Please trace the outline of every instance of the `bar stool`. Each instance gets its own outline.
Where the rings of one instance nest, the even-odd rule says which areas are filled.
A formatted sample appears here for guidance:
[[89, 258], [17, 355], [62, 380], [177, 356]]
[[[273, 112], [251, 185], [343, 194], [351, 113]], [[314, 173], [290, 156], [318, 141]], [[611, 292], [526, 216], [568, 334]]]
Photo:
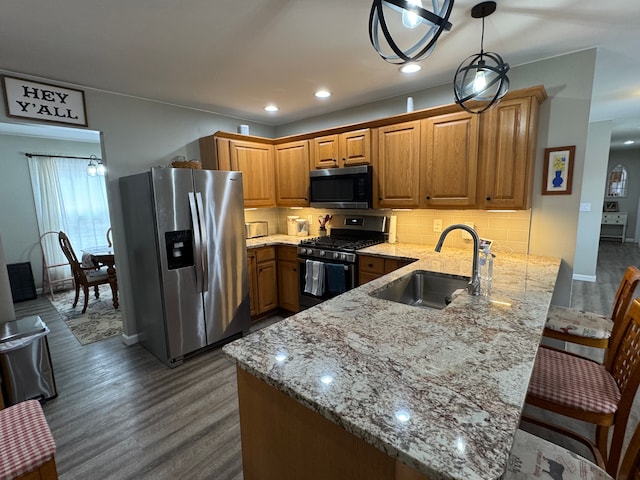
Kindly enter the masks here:
[[54, 455], [56, 449], [54, 440], [39, 402], [34, 399], [11, 406], [0, 411], [0, 480], [29, 480], [33, 479], [46, 480], [54, 480], [58, 478]]

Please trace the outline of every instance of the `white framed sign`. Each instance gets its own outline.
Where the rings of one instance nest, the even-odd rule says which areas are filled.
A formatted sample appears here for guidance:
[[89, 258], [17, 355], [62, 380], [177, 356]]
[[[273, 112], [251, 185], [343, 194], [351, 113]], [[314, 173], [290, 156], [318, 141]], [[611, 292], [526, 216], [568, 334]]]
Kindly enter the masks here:
[[86, 111], [83, 91], [12, 77], [3, 75], [6, 114], [10, 117], [31, 119], [57, 123], [87, 126]]

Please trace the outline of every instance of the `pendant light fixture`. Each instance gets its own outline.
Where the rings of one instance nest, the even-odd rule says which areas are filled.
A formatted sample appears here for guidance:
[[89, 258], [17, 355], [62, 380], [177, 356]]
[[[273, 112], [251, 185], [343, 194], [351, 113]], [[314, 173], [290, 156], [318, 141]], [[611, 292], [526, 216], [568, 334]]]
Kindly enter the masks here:
[[[440, 6], [439, 0], [427, 0], [433, 7], [433, 11], [424, 8], [421, 0], [373, 0], [369, 21], [369, 32], [370, 42], [377, 52], [385, 61], [395, 64], [403, 64], [423, 60], [433, 51], [436, 42], [443, 30], [449, 31], [452, 26], [448, 20], [455, 0], [444, 0]], [[383, 48], [380, 42], [379, 35], [381, 31], [387, 46]], [[400, 48], [399, 43], [407, 44], [406, 48]], [[397, 39], [392, 38], [392, 30]]]
[[455, 73], [454, 82], [454, 89], [455, 101], [465, 110], [474, 114], [479, 114], [497, 105], [508, 90], [509, 80], [506, 74], [509, 70], [509, 65], [496, 53], [483, 51], [484, 34], [484, 18], [496, 11], [496, 1], [485, 1], [474, 6], [471, 11], [471, 17], [476, 18], [482, 18], [482, 32], [480, 53], [470, 56], [462, 62]]

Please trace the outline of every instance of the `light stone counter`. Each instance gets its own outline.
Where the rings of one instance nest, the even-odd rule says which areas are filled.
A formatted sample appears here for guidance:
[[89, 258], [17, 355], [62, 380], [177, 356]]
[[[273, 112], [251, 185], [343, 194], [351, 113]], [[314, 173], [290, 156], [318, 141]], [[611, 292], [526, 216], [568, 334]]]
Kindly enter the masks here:
[[370, 292], [414, 270], [422, 269], [469, 276], [471, 272], [471, 249], [460, 250], [444, 247], [442, 253], [435, 253], [432, 247], [401, 244], [384, 244], [364, 249], [358, 253], [420, 259], [414, 263], [227, 345], [223, 349], [240, 367], [391, 456], [409, 465], [431, 479], [494, 480], [502, 476], [517, 427], [560, 263], [557, 258], [502, 254], [495, 258], [492, 297], [472, 297], [464, 290], [443, 310], [422, 309], [371, 297]]
[[292, 236], [280, 234], [276, 234], [263, 237], [259, 237], [246, 240], [247, 248], [257, 248], [267, 246], [286, 245], [297, 246], [301, 239], [308, 238], [310, 237], [302, 237]]

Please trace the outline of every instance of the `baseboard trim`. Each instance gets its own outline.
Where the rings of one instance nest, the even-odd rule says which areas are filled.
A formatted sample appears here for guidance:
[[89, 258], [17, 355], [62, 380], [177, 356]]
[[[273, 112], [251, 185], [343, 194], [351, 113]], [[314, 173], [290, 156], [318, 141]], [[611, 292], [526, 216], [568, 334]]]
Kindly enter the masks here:
[[128, 346], [130, 346], [139, 342], [139, 334], [129, 335], [127, 335], [123, 333], [121, 337], [124, 344]]
[[573, 274], [572, 279], [574, 280], [590, 282], [595, 283], [596, 281], [596, 276], [587, 275]]

